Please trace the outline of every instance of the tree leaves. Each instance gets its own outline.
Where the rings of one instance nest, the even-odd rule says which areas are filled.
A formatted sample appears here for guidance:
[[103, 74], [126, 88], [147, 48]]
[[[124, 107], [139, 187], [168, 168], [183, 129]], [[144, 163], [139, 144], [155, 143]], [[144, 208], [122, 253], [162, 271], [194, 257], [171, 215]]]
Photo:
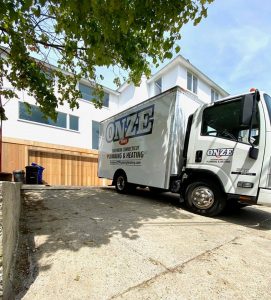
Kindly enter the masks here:
[[178, 53], [179, 53], [181, 49], [180, 46], [176, 46], [175, 48], [175, 52]]
[[164, 58], [171, 59], [173, 55], [172, 54], [171, 52], [167, 52], [164, 54]]
[[[0, 45], [8, 47], [0, 49], [0, 76], [7, 78], [12, 86], [18, 90], [27, 90], [29, 94], [35, 98], [45, 115], [56, 118], [55, 110], [58, 105], [63, 105], [66, 101], [73, 110], [78, 106], [77, 98], [81, 97], [76, 84], [82, 78], [87, 78], [96, 89], [95, 102], [100, 108], [103, 100], [103, 93], [100, 83], [104, 78], [96, 72], [95, 66], [116, 66], [127, 71], [129, 75], [128, 81], [139, 85], [142, 74], [150, 75], [150, 61], [156, 65], [165, 59], [172, 59], [174, 49], [177, 54], [181, 48], [175, 43], [181, 38], [180, 31], [183, 25], [190, 21], [197, 25], [207, 14], [207, 6], [214, 0], [166, 0], [162, 1], [152, 0], [145, 1], [137, 0], [128, 1], [124, 0], [83, 0], [79, 1], [61, 0], [2, 0], [0, 15]], [[65, 74], [56, 68], [50, 69], [50, 76], [44, 75], [50, 67], [47, 63], [52, 53], [57, 60], [57, 66], [65, 71]], [[34, 51], [41, 60], [37, 61], [29, 57]], [[120, 87], [120, 77], [117, 73], [114, 83]], [[58, 98], [55, 93], [55, 84], [57, 85]], [[5, 97], [12, 96], [6, 93]], [[0, 85], [2, 91], [4, 87]]]

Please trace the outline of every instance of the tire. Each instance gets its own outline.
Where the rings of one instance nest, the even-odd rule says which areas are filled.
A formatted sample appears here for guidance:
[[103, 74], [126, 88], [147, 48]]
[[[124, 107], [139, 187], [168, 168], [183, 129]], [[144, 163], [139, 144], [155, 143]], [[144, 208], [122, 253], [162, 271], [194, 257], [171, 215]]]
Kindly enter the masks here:
[[200, 181], [189, 184], [185, 193], [185, 203], [189, 210], [195, 213], [205, 216], [215, 216], [222, 212], [225, 207], [226, 203], [226, 198], [225, 194], [221, 191], [219, 187], [212, 183], [207, 181]]
[[129, 187], [127, 180], [126, 174], [124, 173], [118, 173], [115, 178], [115, 187], [118, 193], [122, 193], [122, 194], [127, 192]]

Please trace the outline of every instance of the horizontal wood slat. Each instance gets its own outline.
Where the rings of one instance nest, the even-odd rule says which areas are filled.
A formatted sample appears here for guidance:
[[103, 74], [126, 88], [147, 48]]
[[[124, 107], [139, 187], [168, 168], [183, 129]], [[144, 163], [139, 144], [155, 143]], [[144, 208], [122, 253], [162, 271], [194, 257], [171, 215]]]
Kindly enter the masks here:
[[100, 179], [97, 177], [98, 165], [98, 151], [64, 146], [17, 139], [9, 138], [3, 138], [2, 169], [5, 172], [12, 172], [15, 170], [25, 170], [25, 166], [29, 165], [34, 162], [44, 167], [43, 178], [45, 183], [52, 185], [95, 186], [104, 186], [112, 183], [108, 180], [104, 179]]

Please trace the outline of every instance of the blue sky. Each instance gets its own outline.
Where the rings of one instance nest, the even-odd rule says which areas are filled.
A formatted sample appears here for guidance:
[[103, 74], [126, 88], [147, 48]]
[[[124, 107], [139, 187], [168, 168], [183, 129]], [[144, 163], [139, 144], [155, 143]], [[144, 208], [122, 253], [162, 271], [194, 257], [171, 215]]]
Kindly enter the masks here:
[[209, 6], [208, 13], [208, 17], [195, 27], [190, 25], [183, 27], [182, 36], [182, 40], [178, 43], [182, 46], [181, 54], [187, 58], [197, 67], [225, 89], [231, 94], [248, 91], [250, 87], [255, 87], [271, 93], [271, 0], [217, 0]]
[[[181, 54], [193, 64], [231, 94], [234, 94], [248, 91], [252, 86], [265, 91], [271, 93], [271, 0], [216, 0], [209, 6], [208, 13], [208, 17], [205, 19], [196, 27], [191, 24], [185, 25], [182, 30], [182, 40], [178, 43], [181, 47]], [[113, 74], [107, 71], [106, 76], [107, 80], [102, 83], [109, 87], [114, 88], [112, 82]], [[158, 70], [153, 69], [153, 74]]]

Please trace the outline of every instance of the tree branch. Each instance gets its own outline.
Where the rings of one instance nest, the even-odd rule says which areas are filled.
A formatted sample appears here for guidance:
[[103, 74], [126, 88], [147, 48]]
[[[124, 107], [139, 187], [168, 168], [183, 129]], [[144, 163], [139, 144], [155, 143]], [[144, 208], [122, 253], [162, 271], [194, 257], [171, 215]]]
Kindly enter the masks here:
[[[60, 50], [64, 50], [65, 46], [64, 45], [51, 43], [45, 42], [41, 40], [35, 39], [34, 40], [35, 42], [41, 44], [46, 47], [50, 47]], [[85, 47], [84, 47], [76, 47], [76, 50], [83, 50], [85, 51], [89, 49]]]

